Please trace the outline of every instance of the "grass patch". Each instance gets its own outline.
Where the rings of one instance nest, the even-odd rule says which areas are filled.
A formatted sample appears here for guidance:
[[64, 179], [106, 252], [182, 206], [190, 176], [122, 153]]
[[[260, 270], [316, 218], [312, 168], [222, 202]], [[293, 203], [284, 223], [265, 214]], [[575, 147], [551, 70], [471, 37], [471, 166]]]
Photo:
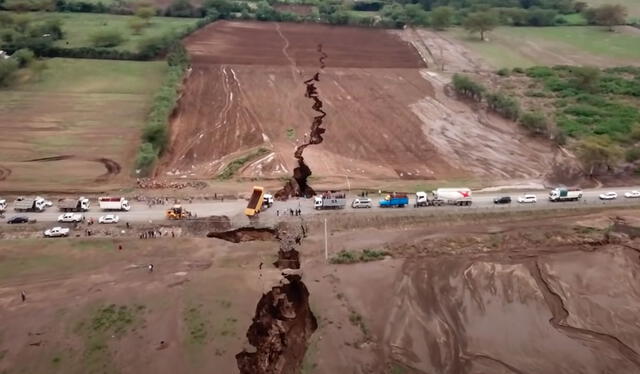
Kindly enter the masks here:
[[247, 163], [271, 152], [265, 148], [261, 147], [256, 150], [252, 152], [247, 155], [232, 161], [228, 164], [227, 164], [223, 170], [217, 177], [218, 180], [222, 181], [231, 179], [235, 174], [238, 171]]
[[335, 264], [351, 264], [361, 262], [367, 262], [381, 260], [390, 253], [383, 251], [365, 249], [359, 252], [359, 251], [342, 250], [330, 259], [330, 263]]
[[289, 140], [291, 140], [295, 139], [295, 130], [292, 128], [288, 128], [286, 131], [286, 135]]
[[589, 26], [561, 26], [557, 27], [499, 27], [490, 33], [488, 42], [479, 41], [460, 28], [455, 28], [446, 33], [459, 40], [466, 46], [474, 51], [488, 63], [497, 69], [507, 67], [528, 67], [536, 65], [549, 65], [566, 63], [566, 58], [572, 58], [578, 63], [587, 63], [590, 57], [596, 58], [600, 61], [612, 66], [616, 65], [636, 63], [640, 57], [640, 34], [621, 32], [608, 32], [603, 27]]
[[[6, 162], [64, 154], [70, 154], [105, 157], [115, 160], [123, 167], [122, 176], [130, 175], [133, 167], [130, 160], [151, 101], [152, 94], [160, 85], [161, 79], [167, 68], [163, 62], [144, 62], [55, 58], [46, 60], [48, 67], [39, 78], [16, 84], [0, 91], [0, 129], [9, 127], [14, 128], [16, 123], [21, 123], [22, 127], [4, 132], [0, 142], [0, 159]], [[4, 184], [4, 188], [15, 190], [68, 190], [69, 185], [91, 185], [96, 176], [104, 172], [104, 167], [96, 163], [64, 161], [52, 163], [37, 163], [21, 166]], [[49, 178], [53, 173], [58, 178]], [[33, 136], [35, 130], [39, 136]], [[65, 180], [66, 175], [72, 179]]]
[[151, 18], [149, 25], [143, 29], [141, 33], [137, 35], [129, 28], [129, 24], [137, 18], [133, 16], [93, 13], [79, 13], [31, 12], [30, 16], [35, 22], [51, 19], [58, 19], [62, 21], [63, 38], [55, 42], [55, 46], [63, 48], [93, 47], [90, 36], [96, 32], [109, 31], [119, 31], [125, 39], [123, 43], [112, 48], [116, 50], [135, 52], [139, 51], [138, 45], [144, 39], [183, 32], [196, 24], [199, 19], [189, 18], [159, 17]]
[[112, 304], [105, 306], [101, 306], [94, 311], [89, 319], [80, 322], [76, 327], [76, 333], [85, 339], [84, 346], [85, 347], [84, 354], [85, 364], [87, 372], [95, 372], [99, 371], [110, 372], [114, 372], [115, 370], [111, 353], [108, 346], [108, 340], [114, 338], [119, 339], [126, 335], [129, 331], [133, 331], [138, 324], [142, 322], [142, 315], [146, 309], [144, 305], [121, 305]]
[[203, 304], [189, 306], [184, 313], [184, 320], [187, 331], [187, 340], [189, 344], [199, 346], [207, 343], [209, 324], [203, 311], [202, 310]]
[[368, 327], [367, 327], [361, 314], [353, 310], [351, 310], [349, 317], [349, 322], [350, 320], [351, 324], [359, 328], [366, 339], [368, 339], [370, 335], [369, 332]]

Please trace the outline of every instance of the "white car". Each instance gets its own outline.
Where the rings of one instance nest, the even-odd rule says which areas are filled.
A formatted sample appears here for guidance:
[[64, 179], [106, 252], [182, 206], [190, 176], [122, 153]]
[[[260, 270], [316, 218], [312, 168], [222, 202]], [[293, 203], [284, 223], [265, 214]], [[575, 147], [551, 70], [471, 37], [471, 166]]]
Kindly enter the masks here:
[[528, 194], [521, 196], [518, 198], [518, 202], [521, 203], [535, 203], [537, 202], [537, 198], [536, 195], [531, 194]]
[[98, 221], [101, 224], [107, 224], [118, 223], [119, 221], [119, 216], [111, 214], [108, 215], [102, 216], [101, 216]]
[[617, 194], [616, 192], [611, 192], [611, 191], [599, 195], [599, 198], [602, 200], [612, 200], [616, 199], [618, 195]]
[[73, 223], [79, 223], [83, 221], [85, 217], [81, 214], [75, 213], [64, 213], [58, 217], [58, 222]]
[[633, 191], [627, 192], [624, 194], [625, 198], [640, 198], [640, 191], [634, 190]]
[[44, 231], [44, 236], [47, 237], [67, 237], [69, 234], [69, 228], [55, 227]]
[[47, 207], [51, 207], [53, 206], [53, 202], [49, 200], [45, 200], [44, 202], [44, 206]]

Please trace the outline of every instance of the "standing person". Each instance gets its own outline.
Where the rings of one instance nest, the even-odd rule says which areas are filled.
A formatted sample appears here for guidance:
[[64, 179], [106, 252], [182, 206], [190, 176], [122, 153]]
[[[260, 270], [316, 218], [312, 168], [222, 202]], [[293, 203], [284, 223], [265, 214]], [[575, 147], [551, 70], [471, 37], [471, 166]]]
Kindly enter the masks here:
[[154, 265], [153, 264], [149, 264], [148, 267], [149, 274], [150, 273], [152, 273], [154, 269]]
[[26, 295], [25, 291], [21, 291], [21, 298], [22, 302], [25, 302], [26, 300]]
[[122, 251], [123, 247], [122, 244], [119, 244], [118, 246], [118, 250], [121, 251]]
[[278, 217], [279, 215], [279, 210], [276, 210], [276, 213]]

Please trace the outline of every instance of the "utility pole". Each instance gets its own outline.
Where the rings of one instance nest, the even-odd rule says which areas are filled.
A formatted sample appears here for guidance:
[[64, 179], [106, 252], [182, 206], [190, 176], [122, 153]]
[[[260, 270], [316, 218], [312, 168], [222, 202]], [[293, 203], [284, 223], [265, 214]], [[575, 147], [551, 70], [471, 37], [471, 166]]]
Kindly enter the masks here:
[[327, 225], [327, 220], [325, 217], [324, 222], [324, 228], [325, 254], [325, 261], [328, 262], [328, 244]]

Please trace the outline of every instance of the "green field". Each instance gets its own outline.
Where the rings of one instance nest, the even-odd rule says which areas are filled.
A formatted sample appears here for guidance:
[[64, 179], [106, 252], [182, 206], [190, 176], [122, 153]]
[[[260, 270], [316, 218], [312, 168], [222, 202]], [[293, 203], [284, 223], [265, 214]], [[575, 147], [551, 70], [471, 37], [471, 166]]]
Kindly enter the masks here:
[[360, 11], [350, 10], [346, 12], [351, 16], [359, 18], [370, 17], [375, 17], [380, 15], [381, 14], [377, 11]]
[[38, 13], [33, 15], [34, 20], [50, 18], [56, 18], [61, 19], [63, 23], [62, 27], [65, 35], [63, 39], [56, 42], [56, 46], [70, 48], [91, 46], [90, 36], [94, 33], [103, 30], [116, 30], [120, 31], [127, 41], [120, 45], [115, 49], [122, 50], [136, 51], [139, 41], [151, 37], [182, 31], [196, 23], [198, 19], [188, 18], [156, 17], [152, 18], [149, 26], [144, 29], [140, 35], [135, 35], [129, 27], [129, 23], [136, 17], [105, 14], [81, 13]]
[[[105, 167], [90, 159], [101, 157], [112, 159], [122, 166], [122, 174], [110, 181], [116, 184], [127, 182], [132, 174], [133, 159], [139, 139], [139, 132], [144, 124], [153, 95], [161, 84], [167, 68], [164, 62], [143, 62], [57, 58], [47, 60], [48, 69], [43, 72], [41, 77], [32, 77], [29, 72], [23, 72], [20, 81], [8, 88], [0, 90], [0, 131], [4, 134], [0, 142], [0, 159], [3, 165], [12, 169], [12, 174], [3, 184], [3, 188], [14, 190], [22, 189], [63, 190], [71, 185], [100, 186], [94, 182], [96, 177], [105, 173]], [[73, 155], [75, 159], [53, 162], [21, 162], [25, 160], [58, 155]]]
[[621, 28], [616, 32], [608, 32], [604, 28], [588, 26], [583, 27], [571, 26], [562, 27], [501, 27], [487, 34], [489, 41], [481, 42], [476, 35], [470, 35], [462, 29], [450, 30], [448, 34], [461, 41], [468, 47], [478, 53], [484, 60], [495, 68], [510, 67], [526, 67], [536, 65], [577, 64], [575, 65], [591, 64], [601, 66], [635, 65], [640, 64], [640, 33], [636, 33], [629, 28]]
[[588, 4], [593, 7], [595, 7], [607, 4], [619, 4], [625, 6], [627, 9], [629, 18], [640, 18], [640, 1], [636, 0], [583, 0]]

